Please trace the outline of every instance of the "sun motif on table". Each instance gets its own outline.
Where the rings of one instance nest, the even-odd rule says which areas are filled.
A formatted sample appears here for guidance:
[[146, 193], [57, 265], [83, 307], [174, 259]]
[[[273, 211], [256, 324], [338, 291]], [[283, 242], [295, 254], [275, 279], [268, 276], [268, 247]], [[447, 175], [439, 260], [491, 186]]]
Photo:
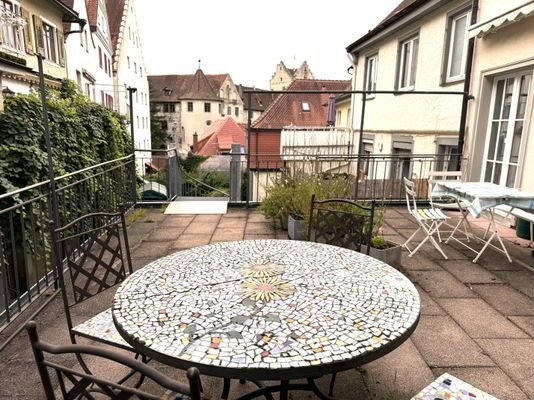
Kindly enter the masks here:
[[283, 267], [267, 259], [257, 259], [248, 261], [245, 265], [241, 267], [240, 271], [244, 276], [251, 277], [267, 277], [271, 276], [280, 275], [283, 271]]
[[290, 295], [294, 292], [294, 286], [290, 283], [281, 279], [277, 276], [266, 276], [268, 277], [251, 278], [247, 279], [241, 283], [240, 288], [243, 293], [249, 298], [256, 301], [265, 301], [267, 302], [284, 298]]

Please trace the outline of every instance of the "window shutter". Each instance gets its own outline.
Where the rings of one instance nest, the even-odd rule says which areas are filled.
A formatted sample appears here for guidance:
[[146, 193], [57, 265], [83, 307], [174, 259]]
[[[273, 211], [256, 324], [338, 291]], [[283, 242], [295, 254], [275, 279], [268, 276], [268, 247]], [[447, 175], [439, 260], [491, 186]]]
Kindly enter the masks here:
[[23, 31], [24, 35], [25, 47], [26, 53], [31, 54], [33, 53], [33, 46], [31, 36], [31, 26], [30, 15], [28, 11], [22, 8], [21, 9], [21, 15], [22, 17], [25, 21], [24, 29]]
[[42, 22], [39, 16], [37, 15], [33, 15], [33, 22], [35, 34], [36, 53], [44, 57], [45, 55], [44, 31], [43, 29]]
[[65, 58], [64, 41], [64, 37], [63, 32], [58, 29], [56, 32], [57, 32], [58, 52], [58, 60], [59, 64], [63, 67], [65, 66]]

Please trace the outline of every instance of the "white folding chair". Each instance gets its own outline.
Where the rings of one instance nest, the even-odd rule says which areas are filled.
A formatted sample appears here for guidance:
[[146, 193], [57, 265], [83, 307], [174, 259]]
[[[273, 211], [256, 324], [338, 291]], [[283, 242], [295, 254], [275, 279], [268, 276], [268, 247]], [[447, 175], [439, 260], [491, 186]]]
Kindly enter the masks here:
[[[417, 208], [417, 199], [414, 182], [404, 177], [404, 184], [408, 211], [411, 216], [415, 219], [419, 226], [417, 230], [411, 235], [403, 245], [403, 247], [407, 249], [410, 257], [418, 251], [424, 243], [425, 243], [429, 240], [432, 244], [442, 255], [445, 259], [449, 259], [433, 236], [434, 234], [438, 234], [440, 226], [449, 219], [439, 208]], [[423, 231], [426, 235], [424, 239], [412, 250], [407, 246], [417, 234], [419, 231]]]
[[454, 235], [461, 226], [466, 238], [466, 241], [469, 241], [469, 232], [471, 232], [471, 228], [467, 219], [467, 214], [468, 212], [466, 204], [451, 196], [444, 197], [442, 196], [437, 197], [432, 195], [435, 185], [445, 181], [450, 181], [452, 180], [461, 181], [462, 175], [462, 171], [431, 171], [428, 176], [429, 190], [429, 200], [430, 204], [433, 209], [450, 210], [457, 210], [461, 212], [461, 219], [455, 224], [443, 223], [450, 228], [449, 230], [439, 229], [437, 233], [439, 240], [442, 241], [441, 236], [442, 233], [448, 233], [449, 237]]

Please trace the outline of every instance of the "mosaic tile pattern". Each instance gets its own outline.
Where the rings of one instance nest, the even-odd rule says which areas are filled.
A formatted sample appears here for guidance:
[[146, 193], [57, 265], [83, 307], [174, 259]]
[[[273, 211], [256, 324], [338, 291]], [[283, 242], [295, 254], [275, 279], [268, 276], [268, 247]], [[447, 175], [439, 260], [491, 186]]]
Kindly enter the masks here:
[[435, 380], [414, 397], [410, 400], [498, 400], [498, 399], [449, 374], [445, 373]]
[[131, 275], [117, 290], [112, 308], [116, 323], [136, 341], [140, 342], [152, 350], [180, 360], [222, 368], [268, 370], [290, 368], [304, 368], [343, 361], [354, 360], [399, 338], [415, 324], [420, 312], [419, 294], [411, 282], [392, 267], [366, 255], [338, 247], [318, 243], [282, 240], [253, 240], [247, 241], [223, 242], [179, 252], [157, 260]]
[[127, 349], [132, 351], [132, 347], [124, 340], [115, 327], [112, 317], [111, 308], [100, 313], [86, 321], [74, 327], [72, 331], [81, 336]]

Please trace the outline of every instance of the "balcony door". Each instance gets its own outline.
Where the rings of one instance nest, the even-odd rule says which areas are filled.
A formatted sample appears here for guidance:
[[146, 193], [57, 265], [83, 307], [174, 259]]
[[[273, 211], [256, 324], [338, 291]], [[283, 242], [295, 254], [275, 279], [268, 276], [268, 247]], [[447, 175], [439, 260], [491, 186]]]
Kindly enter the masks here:
[[514, 187], [518, 185], [518, 173], [521, 161], [521, 156], [524, 145], [524, 128], [526, 124], [526, 111], [529, 100], [532, 75], [532, 70], [501, 78], [496, 78], [493, 85], [491, 106], [485, 145], [484, 181]]

